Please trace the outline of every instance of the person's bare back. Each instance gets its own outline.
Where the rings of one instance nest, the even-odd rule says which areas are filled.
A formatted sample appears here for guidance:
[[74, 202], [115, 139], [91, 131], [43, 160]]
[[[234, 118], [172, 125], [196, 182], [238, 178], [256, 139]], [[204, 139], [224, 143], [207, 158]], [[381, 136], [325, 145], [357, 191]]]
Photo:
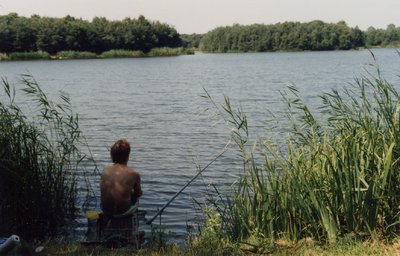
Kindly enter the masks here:
[[131, 199], [130, 192], [134, 191], [136, 198], [140, 197], [142, 193], [140, 185], [140, 178], [139, 174], [131, 169], [125, 165], [119, 164], [114, 164], [104, 168], [101, 178], [100, 188], [101, 192], [101, 203], [103, 208], [109, 210], [115, 210], [119, 211], [124, 209], [128, 206]]
[[[130, 146], [129, 143], [124, 140], [118, 140], [111, 149], [111, 154], [114, 164], [111, 165], [104, 168], [101, 177], [100, 187], [101, 197], [101, 204], [104, 209], [110, 211], [121, 211], [125, 209], [130, 205], [131, 195], [131, 191], [135, 192], [135, 197], [139, 198], [142, 194], [140, 183], [140, 174], [126, 166], [129, 159]], [[125, 151], [121, 157], [114, 156], [123, 150], [128, 151], [127, 156]], [[125, 149], [129, 146], [129, 150]]]

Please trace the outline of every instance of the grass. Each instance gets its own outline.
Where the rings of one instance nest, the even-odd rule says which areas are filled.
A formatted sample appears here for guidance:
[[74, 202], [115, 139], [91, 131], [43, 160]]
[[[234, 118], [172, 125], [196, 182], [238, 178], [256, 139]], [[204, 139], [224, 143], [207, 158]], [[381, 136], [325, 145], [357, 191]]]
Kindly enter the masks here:
[[[265, 124], [270, 132], [262, 140], [250, 141], [247, 118], [242, 109], [233, 110], [227, 97], [221, 109], [213, 101], [210, 95], [206, 92], [205, 98], [210, 101], [228, 126], [235, 141], [243, 161], [243, 175], [234, 185], [224, 191], [216, 191], [218, 196], [208, 198], [209, 206], [203, 208], [209, 219], [214, 219], [214, 235], [222, 239], [227, 239], [233, 243], [259, 239], [273, 241], [283, 238], [294, 242], [309, 238], [316, 242], [331, 245], [352, 234], [359, 236], [368, 236], [378, 249], [382, 238], [389, 243], [397, 239], [400, 232], [399, 226], [400, 220], [398, 195], [400, 194], [400, 129], [399, 124], [400, 98], [394, 87], [381, 77], [379, 67], [375, 66], [377, 71], [357, 79], [353, 85], [344, 87], [341, 92], [335, 90], [319, 95], [322, 101], [319, 116], [315, 117], [303, 102], [295, 85], [289, 85], [286, 92], [281, 93], [287, 107], [280, 113], [272, 114], [272, 119]], [[256, 155], [262, 156], [264, 161], [260, 168]], [[210, 226], [200, 227], [200, 232]]]
[[28, 75], [21, 75], [23, 90], [30, 101], [36, 105], [32, 108], [35, 113], [28, 117], [15, 102], [16, 94], [15, 88], [11, 87], [6, 79], [1, 80], [5, 98], [8, 98], [8, 102], [0, 102], [0, 194], [0, 225], [1, 235], [6, 237], [17, 233], [22, 239], [27, 240], [57, 233], [58, 227], [62, 226], [67, 218], [74, 218], [77, 191], [76, 184], [76, 175], [78, 171], [85, 175], [84, 163], [90, 159], [82, 153], [80, 147], [85, 146], [82, 142], [82, 135], [78, 123], [78, 116], [73, 114], [70, 108], [70, 102], [67, 94], [61, 93], [61, 103], [57, 104], [49, 100], [32, 77]]
[[381, 241], [379, 249], [376, 247], [375, 243], [370, 240], [348, 239], [343, 239], [334, 245], [325, 245], [314, 241], [310, 239], [306, 239], [296, 242], [280, 239], [271, 244], [271, 243], [265, 240], [250, 240], [239, 244], [239, 245], [228, 242], [210, 238], [202, 238], [198, 237], [182, 246], [173, 244], [159, 248], [159, 247], [146, 246], [139, 250], [134, 250], [125, 248], [115, 249], [107, 249], [101, 246], [93, 247], [86, 247], [79, 244], [67, 242], [61, 239], [55, 240], [48, 240], [43, 242], [27, 243], [22, 240], [22, 245], [7, 255], [36, 255], [34, 250], [40, 246], [45, 247], [44, 255], [63, 255], [67, 256], [92, 255], [113, 255], [117, 256], [130, 255], [185, 255], [189, 256], [194, 255], [317, 255], [356, 255], [398, 255], [400, 248], [400, 240], [390, 245]]

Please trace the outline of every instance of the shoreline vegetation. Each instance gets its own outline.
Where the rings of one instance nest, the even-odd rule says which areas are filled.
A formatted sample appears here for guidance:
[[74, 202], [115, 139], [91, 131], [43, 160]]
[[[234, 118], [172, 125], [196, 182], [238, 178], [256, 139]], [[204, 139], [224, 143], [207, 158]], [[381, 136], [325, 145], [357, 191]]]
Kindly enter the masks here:
[[151, 57], [172, 56], [187, 55], [194, 54], [193, 50], [180, 47], [176, 48], [164, 47], [159, 48], [154, 48], [146, 53], [140, 50], [136, 51], [126, 50], [118, 49], [120, 50], [110, 50], [102, 53], [98, 55], [95, 53], [90, 52], [68, 51], [62, 51], [58, 52], [53, 56], [46, 52], [30, 52], [18, 53], [14, 52], [9, 54], [4, 53], [0, 53], [0, 61], [8, 61], [31, 60], [48, 60], [71, 59], [83, 59], [106, 58], [121, 58], [144, 57]]

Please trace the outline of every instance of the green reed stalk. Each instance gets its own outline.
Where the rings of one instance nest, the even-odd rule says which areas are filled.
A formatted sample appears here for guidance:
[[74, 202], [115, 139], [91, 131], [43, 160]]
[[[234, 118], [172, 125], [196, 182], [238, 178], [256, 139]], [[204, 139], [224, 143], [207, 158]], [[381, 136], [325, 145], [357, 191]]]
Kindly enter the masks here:
[[48, 99], [34, 79], [30, 76], [22, 75], [23, 90], [36, 106], [33, 110], [36, 115], [29, 118], [25, 115], [15, 102], [16, 93], [15, 89], [11, 87], [6, 79], [2, 80], [4, 91], [3, 96], [9, 99], [8, 104], [0, 102], [0, 200], [1, 204], [0, 213], [0, 229], [3, 235], [17, 234], [26, 239], [36, 238], [56, 232], [58, 227], [64, 223], [67, 217], [74, 218], [77, 192], [76, 184], [78, 171], [85, 173], [84, 162], [88, 161], [88, 157], [79, 148], [84, 145], [81, 141], [82, 136], [78, 123], [78, 116], [73, 114], [71, 110], [68, 95], [61, 93], [62, 103], [58, 104], [52, 102]]
[[[234, 113], [227, 97], [222, 109], [228, 116], [225, 120], [242, 156], [244, 175], [227, 191], [218, 194], [219, 201], [214, 198], [209, 198], [209, 202], [219, 211], [221, 221], [220, 225], [226, 229], [225, 236], [232, 241], [241, 241], [254, 237], [268, 237], [272, 239], [283, 236], [296, 240], [310, 236], [317, 240], [335, 243], [339, 237], [351, 233], [361, 234], [368, 233], [375, 239], [377, 233], [389, 239], [397, 235], [400, 215], [398, 211], [400, 188], [400, 160], [399, 122], [400, 98], [393, 86], [380, 77], [379, 67], [376, 66], [377, 76], [370, 74], [354, 81], [352, 88], [344, 87], [341, 94], [335, 90], [321, 95], [322, 105], [318, 121], [303, 102], [296, 87], [292, 85], [288, 86], [289, 93], [283, 91], [282, 95], [287, 107], [274, 120], [278, 125], [269, 129], [273, 132], [278, 131], [281, 135], [278, 141], [271, 135], [262, 141], [250, 142], [246, 116], [241, 108]], [[263, 168], [259, 168], [255, 161], [255, 153], [261, 154], [265, 160]], [[218, 108], [219, 114], [223, 115], [208, 93], [205, 97]]]

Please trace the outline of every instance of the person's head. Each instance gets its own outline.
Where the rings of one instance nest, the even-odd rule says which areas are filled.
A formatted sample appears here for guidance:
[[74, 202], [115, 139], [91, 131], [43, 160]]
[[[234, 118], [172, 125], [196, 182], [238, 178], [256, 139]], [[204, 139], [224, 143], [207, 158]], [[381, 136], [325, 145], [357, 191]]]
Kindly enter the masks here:
[[111, 154], [112, 161], [115, 163], [123, 164], [126, 163], [129, 157], [130, 151], [130, 143], [124, 139], [119, 139], [121, 140], [116, 141], [114, 145], [111, 148], [110, 154]]

